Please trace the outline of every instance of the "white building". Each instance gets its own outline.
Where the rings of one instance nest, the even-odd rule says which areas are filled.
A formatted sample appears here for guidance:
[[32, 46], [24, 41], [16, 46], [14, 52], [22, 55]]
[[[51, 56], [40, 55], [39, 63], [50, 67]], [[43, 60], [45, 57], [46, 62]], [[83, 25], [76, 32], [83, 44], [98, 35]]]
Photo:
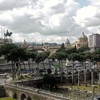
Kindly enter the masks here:
[[91, 50], [96, 50], [94, 49], [100, 48], [100, 34], [93, 34], [89, 36], [89, 42], [88, 43], [90, 44], [88, 44]]

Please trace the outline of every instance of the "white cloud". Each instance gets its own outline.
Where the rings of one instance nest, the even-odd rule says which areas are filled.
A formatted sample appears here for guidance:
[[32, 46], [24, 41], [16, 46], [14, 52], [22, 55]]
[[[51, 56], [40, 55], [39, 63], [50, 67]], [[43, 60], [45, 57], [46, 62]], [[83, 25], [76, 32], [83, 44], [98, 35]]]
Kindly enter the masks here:
[[[2, 2], [0, 2], [0, 22], [1, 26], [6, 27], [15, 33], [13, 36], [15, 39], [15, 41], [18, 41], [26, 39], [28, 41], [33, 41], [33, 38], [39, 38], [36, 40], [41, 41], [42, 36], [43, 38], [46, 37], [45, 39], [46, 43], [47, 41], [50, 42], [50, 41], [55, 42], [63, 42], [66, 40], [65, 37], [67, 38], [68, 37], [71, 39], [79, 36], [83, 31], [86, 33], [88, 33], [88, 31], [87, 27], [88, 26], [90, 26], [90, 24], [88, 18], [90, 19], [90, 18], [94, 17], [95, 13], [98, 8], [94, 7], [96, 6], [91, 6], [81, 9], [79, 7], [79, 3], [75, 2], [75, 0], [17, 0], [17, 3], [16, 0], [2, 0]], [[90, 12], [91, 9], [93, 9], [93, 12]], [[84, 16], [83, 14], [82, 12], [84, 12]], [[87, 26], [86, 27], [86, 22], [87, 24]], [[82, 26], [84, 25], [85, 27]], [[97, 22], [96, 24], [98, 24]], [[90, 14], [90, 17], [89, 16]], [[35, 35], [32, 35], [33, 34]]]
[[31, 3], [34, 2], [33, 4], [35, 5], [36, 4], [38, 0], [0, 0], [0, 9], [1, 11], [12, 10], [15, 8], [19, 8], [27, 6], [27, 7], [30, 6]]
[[98, 0], [88, 0], [92, 5], [96, 5], [100, 4], [100, 1]]
[[[96, 15], [98, 8], [94, 6], [89, 6], [82, 8], [78, 10], [75, 17], [74, 17], [77, 23], [82, 26], [86, 26], [87, 23], [89, 19], [94, 17]], [[90, 21], [89, 20], [89, 22], [90, 22]]]
[[[13, 38], [14, 36], [13, 41], [15, 42], [19, 41], [22, 42], [25, 40], [27, 41], [25, 42], [36, 42], [40, 43], [44, 42], [48, 42], [53, 43], [51, 42], [56, 42], [62, 44], [60, 43], [65, 43], [68, 37], [69, 40], [73, 40], [71, 42], [73, 43], [77, 38], [73, 36], [74, 37], [69, 37], [61, 36], [63, 37], [56, 35], [52, 35], [43, 37], [40, 33], [32, 33], [30, 34], [23, 34], [25, 35], [21, 34], [13, 34]], [[15, 38], [16, 38], [16, 39], [15, 40]], [[16, 40], [17, 40], [18, 41], [16, 41]]]
[[74, 16], [74, 18], [77, 24], [78, 24], [87, 28], [90, 32], [95, 33], [100, 33], [100, 22], [99, 24], [100, 20], [100, 1], [98, 0], [89, 0], [90, 2], [90, 4], [89, 5], [82, 8], [77, 11], [76, 16]]

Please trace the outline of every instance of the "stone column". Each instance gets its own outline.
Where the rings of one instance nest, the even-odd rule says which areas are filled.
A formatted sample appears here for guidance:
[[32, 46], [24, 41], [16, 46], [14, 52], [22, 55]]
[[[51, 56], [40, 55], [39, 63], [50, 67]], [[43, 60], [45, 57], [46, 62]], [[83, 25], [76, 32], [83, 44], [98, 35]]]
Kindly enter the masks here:
[[87, 71], [88, 70], [84, 69], [84, 83], [86, 87], [87, 85], [87, 81], [86, 83], [87, 79], [86, 81], [87, 77], [86, 78], [87, 74]]
[[80, 86], [80, 70], [78, 70], [78, 86]]
[[92, 68], [91, 70], [91, 85], [95, 84], [94, 83], [94, 73]]

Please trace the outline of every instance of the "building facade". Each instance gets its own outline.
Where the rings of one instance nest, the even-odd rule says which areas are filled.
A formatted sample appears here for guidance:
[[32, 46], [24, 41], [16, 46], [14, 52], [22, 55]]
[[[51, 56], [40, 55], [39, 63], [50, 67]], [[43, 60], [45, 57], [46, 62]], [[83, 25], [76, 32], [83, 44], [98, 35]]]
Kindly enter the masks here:
[[93, 34], [89, 36], [89, 44], [88, 44], [91, 49], [94, 50], [98, 48], [100, 48], [100, 34]]
[[72, 47], [75, 47], [76, 45], [76, 48], [81, 48], [79, 47], [88, 45], [88, 37], [83, 33], [85, 32], [83, 32], [80, 37], [79, 37], [77, 41], [75, 41], [72, 45]]
[[64, 45], [66, 49], [67, 48], [70, 48], [71, 47], [71, 43], [70, 43], [69, 39], [67, 39]]

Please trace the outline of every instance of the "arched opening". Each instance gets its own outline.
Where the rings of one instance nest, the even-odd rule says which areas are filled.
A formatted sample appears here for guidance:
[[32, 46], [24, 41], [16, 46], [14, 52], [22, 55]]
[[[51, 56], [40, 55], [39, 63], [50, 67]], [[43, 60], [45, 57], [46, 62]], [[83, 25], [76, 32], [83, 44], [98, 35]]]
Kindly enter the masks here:
[[30, 96], [29, 97], [28, 95], [27, 100], [32, 100]]
[[17, 99], [17, 94], [16, 91], [13, 95], [13, 99]]
[[25, 94], [21, 94], [21, 100], [25, 100], [26, 96]]

